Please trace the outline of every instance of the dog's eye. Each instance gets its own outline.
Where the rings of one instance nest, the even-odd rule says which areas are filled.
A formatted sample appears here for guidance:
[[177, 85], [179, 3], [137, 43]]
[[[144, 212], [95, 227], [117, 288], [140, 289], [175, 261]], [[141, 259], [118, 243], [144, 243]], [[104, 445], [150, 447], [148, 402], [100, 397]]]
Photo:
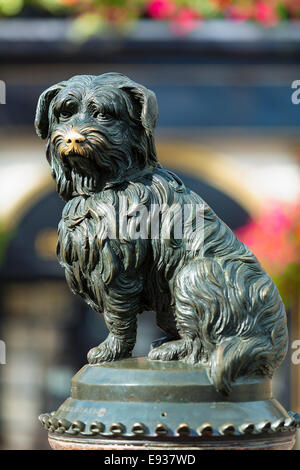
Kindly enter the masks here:
[[72, 115], [72, 111], [70, 110], [64, 110], [60, 112], [60, 117], [67, 118], [71, 116]]
[[59, 112], [59, 117], [63, 119], [66, 119], [72, 116], [76, 111], [76, 107], [75, 103], [69, 102], [67, 101], [61, 108]]
[[60, 114], [60, 117], [64, 118], [68, 118], [72, 116], [74, 114], [74, 110], [71, 109], [71, 108], [61, 109], [59, 116]]
[[105, 112], [95, 111], [93, 115], [94, 118], [103, 121], [107, 121], [112, 119], [112, 115], [107, 112]]

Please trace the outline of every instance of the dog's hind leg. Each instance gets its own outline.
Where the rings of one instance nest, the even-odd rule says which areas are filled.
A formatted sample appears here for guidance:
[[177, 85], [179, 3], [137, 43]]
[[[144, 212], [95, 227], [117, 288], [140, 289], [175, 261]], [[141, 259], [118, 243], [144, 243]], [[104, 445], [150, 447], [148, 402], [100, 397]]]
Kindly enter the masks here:
[[183, 360], [192, 363], [202, 362], [203, 356], [203, 348], [199, 336], [199, 316], [195, 310], [194, 305], [185, 303], [185, 299], [181, 294], [181, 287], [190, 282], [189, 279], [192, 275], [191, 270], [191, 266], [187, 265], [180, 272], [177, 280], [175, 284], [174, 296], [175, 304], [175, 316], [178, 334], [177, 335], [178, 339], [174, 341], [169, 340], [159, 345], [150, 351], [148, 357], [153, 360], [162, 360], [166, 361], [173, 360]]
[[142, 289], [142, 284], [139, 279], [134, 280], [122, 277], [114, 286], [108, 289], [104, 303], [105, 307], [104, 314], [105, 321], [109, 331], [109, 334], [105, 341], [98, 346], [91, 349], [88, 354], [88, 363], [93, 364], [104, 362], [108, 362], [123, 358], [130, 357], [136, 341], [136, 331], [137, 315], [140, 311], [140, 293]]
[[168, 309], [170, 310], [157, 311], [156, 316], [157, 325], [160, 329], [166, 333], [166, 336], [157, 339], [152, 342], [151, 347], [155, 348], [166, 342], [172, 341], [178, 339], [179, 339], [179, 335], [174, 317], [173, 309]]

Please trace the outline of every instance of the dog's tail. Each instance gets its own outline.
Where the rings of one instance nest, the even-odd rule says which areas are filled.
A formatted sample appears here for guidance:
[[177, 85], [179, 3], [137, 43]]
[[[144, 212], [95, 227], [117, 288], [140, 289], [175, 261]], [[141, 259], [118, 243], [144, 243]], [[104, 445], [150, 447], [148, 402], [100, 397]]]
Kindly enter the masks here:
[[287, 330], [284, 306], [275, 285], [271, 279], [267, 279], [267, 282], [261, 282], [264, 280], [260, 279], [256, 281], [255, 296], [257, 296], [253, 303], [253, 310], [249, 314], [250, 319], [247, 331], [237, 331], [235, 336], [222, 338], [210, 357], [208, 374], [211, 381], [215, 386], [218, 391], [225, 395], [229, 395], [232, 384], [238, 377], [247, 376], [266, 376], [271, 377], [274, 371], [281, 363], [286, 353], [287, 347]]
[[226, 396], [230, 394], [232, 384], [236, 378], [247, 375], [259, 375], [260, 369], [264, 369], [266, 374], [260, 374], [270, 376], [274, 366], [271, 362], [272, 354], [270, 349], [266, 347], [266, 341], [259, 338], [252, 338], [245, 340], [237, 336], [224, 339], [217, 347], [211, 356], [209, 363], [208, 376], [218, 392]]

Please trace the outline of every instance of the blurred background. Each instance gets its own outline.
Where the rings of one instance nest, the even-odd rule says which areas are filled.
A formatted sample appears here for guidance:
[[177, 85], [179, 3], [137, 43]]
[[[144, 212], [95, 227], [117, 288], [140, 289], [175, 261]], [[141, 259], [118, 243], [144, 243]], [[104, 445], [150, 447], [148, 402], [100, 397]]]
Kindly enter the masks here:
[[[300, 78], [300, 0], [236, 0], [0, 0], [0, 79], [5, 83], [6, 99], [2, 96], [0, 107], [0, 338], [6, 345], [6, 364], [0, 364], [0, 447], [4, 449], [48, 449], [47, 437], [36, 418], [40, 413], [56, 409], [69, 394], [70, 379], [79, 368], [85, 364], [87, 351], [106, 337], [105, 322], [69, 291], [55, 255], [56, 229], [64, 205], [56, 193], [44, 153], [44, 144], [35, 134], [33, 125], [36, 103], [41, 92], [48, 86], [77, 74], [100, 74], [111, 71], [121, 72], [152, 89], [157, 95], [160, 112], [157, 134], [158, 155], [163, 165], [177, 172], [187, 185], [200, 194], [226, 223], [249, 245], [276, 282], [287, 308], [290, 333], [290, 349], [274, 380], [274, 394], [287, 409], [300, 412], [300, 356], [297, 352], [300, 345], [300, 211], [300, 107], [297, 103], [297, 82]], [[138, 340], [134, 355], [147, 354], [151, 341], [161, 336], [150, 311], [139, 318]]]

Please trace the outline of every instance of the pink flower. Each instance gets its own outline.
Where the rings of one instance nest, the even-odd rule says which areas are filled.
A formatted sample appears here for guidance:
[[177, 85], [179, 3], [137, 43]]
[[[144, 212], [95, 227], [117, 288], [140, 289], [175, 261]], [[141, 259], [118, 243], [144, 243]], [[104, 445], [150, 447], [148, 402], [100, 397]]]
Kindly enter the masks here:
[[158, 19], [165, 19], [169, 18], [175, 13], [176, 7], [174, 3], [170, 0], [152, 0], [148, 5], [148, 14], [152, 17]]
[[285, 7], [286, 5], [286, 7], [292, 15], [297, 16], [295, 17], [299, 16], [300, 12], [300, 0], [286, 0]]
[[228, 17], [235, 20], [240, 21], [245, 21], [251, 18], [252, 14], [253, 14], [252, 7], [252, 6], [231, 5], [228, 9], [227, 14]]
[[288, 206], [278, 205], [266, 211], [260, 216], [258, 220], [250, 222], [245, 226], [236, 231], [238, 238], [246, 244], [254, 253], [266, 269], [273, 275], [279, 275], [283, 274], [287, 266], [292, 263], [299, 263], [300, 239], [300, 235], [299, 204], [293, 206]]
[[291, 229], [293, 222], [292, 217], [288, 214], [288, 210], [283, 208], [279, 206], [270, 211], [266, 213], [263, 219], [263, 223], [269, 227], [269, 230], [276, 234], [285, 232]]
[[[300, 221], [299, 221], [296, 227], [296, 239], [300, 246]], [[299, 251], [300, 253], [300, 248]]]
[[210, 0], [212, 3], [217, 4], [218, 8], [221, 9], [221, 10], [226, 8], [232, 1], [233, 0]]
[[272, 26], [276, 24], [278, 22], [279, 18], [275, 5], [271, 5], [264, 1], [258, 0], [255, 6], [255, 17], [258, 22], [262, 23], [267, 26]]
[[198, 21], [201, 17], [196, 11], [188, 7], [182, 7], [179, 11], [174, 18], [171, 25], [171, 28], [176, 35], [182, 35], [186, 34], [194, 29], [198, 25]]
[[60, 0], [60, 3], [65, 6], [69, 7], [70, 6], [74, 6], [78, 4], [79, 3], [78, 0]]

